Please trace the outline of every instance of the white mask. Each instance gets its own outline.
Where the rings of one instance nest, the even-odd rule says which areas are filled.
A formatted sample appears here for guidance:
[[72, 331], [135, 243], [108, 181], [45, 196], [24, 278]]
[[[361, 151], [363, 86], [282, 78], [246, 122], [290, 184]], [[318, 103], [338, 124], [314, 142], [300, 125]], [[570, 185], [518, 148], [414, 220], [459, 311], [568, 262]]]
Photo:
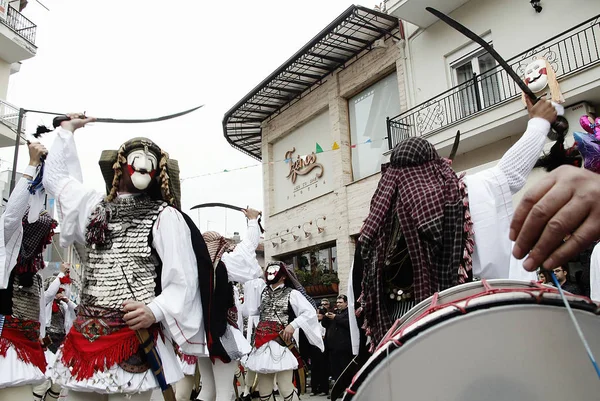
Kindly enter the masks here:
[[267, 281], [271, 282], [272, 281], [274, 280], [276, 276], [280, 269], [280, 266], [278, 265], [269, 265], [267, 269]]
[[548, 78], [547, 73], [546, 64], [545, 60], [538, 59], [534, 61], [526, 66], [525, 73], [525, 78], [524, 80], [527, 85], [534, 93], [538, 93], [546, 88], [548, 84]]
[[156, 157], [153, 153], [145, 151], [142, 149], [138, 149], [130, 152], [127, 156], [127, 163], [132, 183], [138, 190], [143, 190], [147, 189], [155, 175], [157, 170], [158, 162]]

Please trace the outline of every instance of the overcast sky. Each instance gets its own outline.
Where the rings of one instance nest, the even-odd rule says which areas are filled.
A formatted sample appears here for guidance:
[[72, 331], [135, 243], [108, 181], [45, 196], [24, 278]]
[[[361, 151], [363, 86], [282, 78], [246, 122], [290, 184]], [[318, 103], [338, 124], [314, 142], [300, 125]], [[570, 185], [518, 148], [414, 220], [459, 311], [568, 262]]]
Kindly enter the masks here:
[[[157, 1], [153, 0], [41, 0], [50, 10], [49, 12], [32, 0], [22, 13], [37, 25], [37, 56], [23, 62], [20, 72], [11, 76], [7, 100], [19, 107], [60, 112], [86, 111], [88, 115], [99, 117], [140, 118], [162, 116], [203, 104], [204, 108], [178, 119], [152, 124], [96, 124], [76, 132], [76, 137], [85, 184], [102, 191], [104, 185], [97, 163], [102, 149], [117, 149], [120, 144], [134, 136], [145, 136], [155, 141], [180, 162], [184, 212], [197, 203], [222, 202], [263, 209], [262, 168], [259, 162], [233, 149], [224, 139], [221, 124], [225, 112], [353, 3], [345, 0], [259, 1], [237, 0], [208, 2], [204, 0]], [[196, 220], [200, 217], [200, 229], [244, 233], [247, 225], [241, 213], [219, 209], [204, 209], [199, 216], [195, 212], [190, 215]], [[27, 116], [27, 133], [33, 132], [38, 124], [50, 125], [52, 117], [32, 114]], [[12, 150], [3, 148], [0, 152], [2, 170], [10, 168]], [[27, 164], [27, 155], [23, 146], [19, 161], [20, 171]], [[376, 3], [363, 5], [372, 8]]]

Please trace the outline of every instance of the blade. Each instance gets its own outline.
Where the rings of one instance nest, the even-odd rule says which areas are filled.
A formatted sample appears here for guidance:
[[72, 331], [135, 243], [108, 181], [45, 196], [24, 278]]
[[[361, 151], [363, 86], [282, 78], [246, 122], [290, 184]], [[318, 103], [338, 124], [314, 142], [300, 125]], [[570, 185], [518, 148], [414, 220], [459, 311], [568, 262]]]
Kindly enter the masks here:
[[509, 65], [493, 48], [493, 47], [482, 38], [455, 20], [441, 12], [431, 7], [426, 7], [426, 10], [436, 16], [441, 20], [470, 39], [482, 46], [498, 63], [516, 83], [519, 87], [531, 100], [534, 105], [539, 100], [531, 90]]
[[456, 134], [452, 149], [451, 150], [449, 157], [450, 160], [454, 160], [455, 157], [459, 146], [460, 140], [460, 130], [458, 130]]
[[108, 123], [146, 123], [162, 121], [167, 120], [185, 115], [194, 111], [204, 106], [202, 105], [184, 111], [169, 115], [159, 117], [155, 118], [143, 119], [128, 119], [106, 118], [97, 118], [95, 122]]
[[238, 211], [242, 211], [243, 208], [228, 204], [222, 203], [203, 203], [205, 204], [201, 204], [191, 207], [190, 210], [209, 207], [220, 207], [227, 208]]

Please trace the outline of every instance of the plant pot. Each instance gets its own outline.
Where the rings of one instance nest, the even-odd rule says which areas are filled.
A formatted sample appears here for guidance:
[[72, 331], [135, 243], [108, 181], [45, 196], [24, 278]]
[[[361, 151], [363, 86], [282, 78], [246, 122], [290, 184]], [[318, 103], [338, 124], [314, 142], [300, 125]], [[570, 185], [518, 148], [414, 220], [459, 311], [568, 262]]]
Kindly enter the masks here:
[[338, 291], [338, 283], [333, 283], [330, 285], [326, 285], [320, 284], [307, 286], [305, 289], [308, 295], [314, 296], [337, 295]]

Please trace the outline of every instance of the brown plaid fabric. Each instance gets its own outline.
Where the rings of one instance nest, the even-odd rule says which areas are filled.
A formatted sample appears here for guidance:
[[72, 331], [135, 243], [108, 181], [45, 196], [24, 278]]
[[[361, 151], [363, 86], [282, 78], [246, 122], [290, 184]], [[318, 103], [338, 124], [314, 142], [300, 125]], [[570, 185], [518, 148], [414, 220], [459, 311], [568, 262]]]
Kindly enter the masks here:
[[393, 218], [397, 219], [406, 242], [413, 270], [413, 285], [416, 303], [422, 301], [437, 291], [441, 291], [459, 283], [459, 270], [463, 260], [465, 245], [465, 205], [459, 181], [448, 160], [440, 158], [435, 149], [429, 142], [421, 138], [409, 138], [398, 144], [392, 152], [390, 163], [382, 167], [382, 176], [371, 202], [370, 212], [362, 228], [360, 238], [365, 271], [362, 286], [364, 293], [365, 326], [374, 343], [378, 343], [393, 324], [391, 314], [385, 310], [383, 268], [386, 261], [386, 252], [391, 236]]
[[41, 212], [37, 221], [33, 223], [28, 223], [28, 218], [29, 210], [27, 210], [22, 220], [23, 230], [22, 243], [15, 271], [17, 274], [28, 273], [35, 273], [44, 268], [44, 264], [42, 254], [47, 245], [51, 243], [54, 234], [54, 230], [58, 225], [57, 221], [52, 218], [45, 210]]

